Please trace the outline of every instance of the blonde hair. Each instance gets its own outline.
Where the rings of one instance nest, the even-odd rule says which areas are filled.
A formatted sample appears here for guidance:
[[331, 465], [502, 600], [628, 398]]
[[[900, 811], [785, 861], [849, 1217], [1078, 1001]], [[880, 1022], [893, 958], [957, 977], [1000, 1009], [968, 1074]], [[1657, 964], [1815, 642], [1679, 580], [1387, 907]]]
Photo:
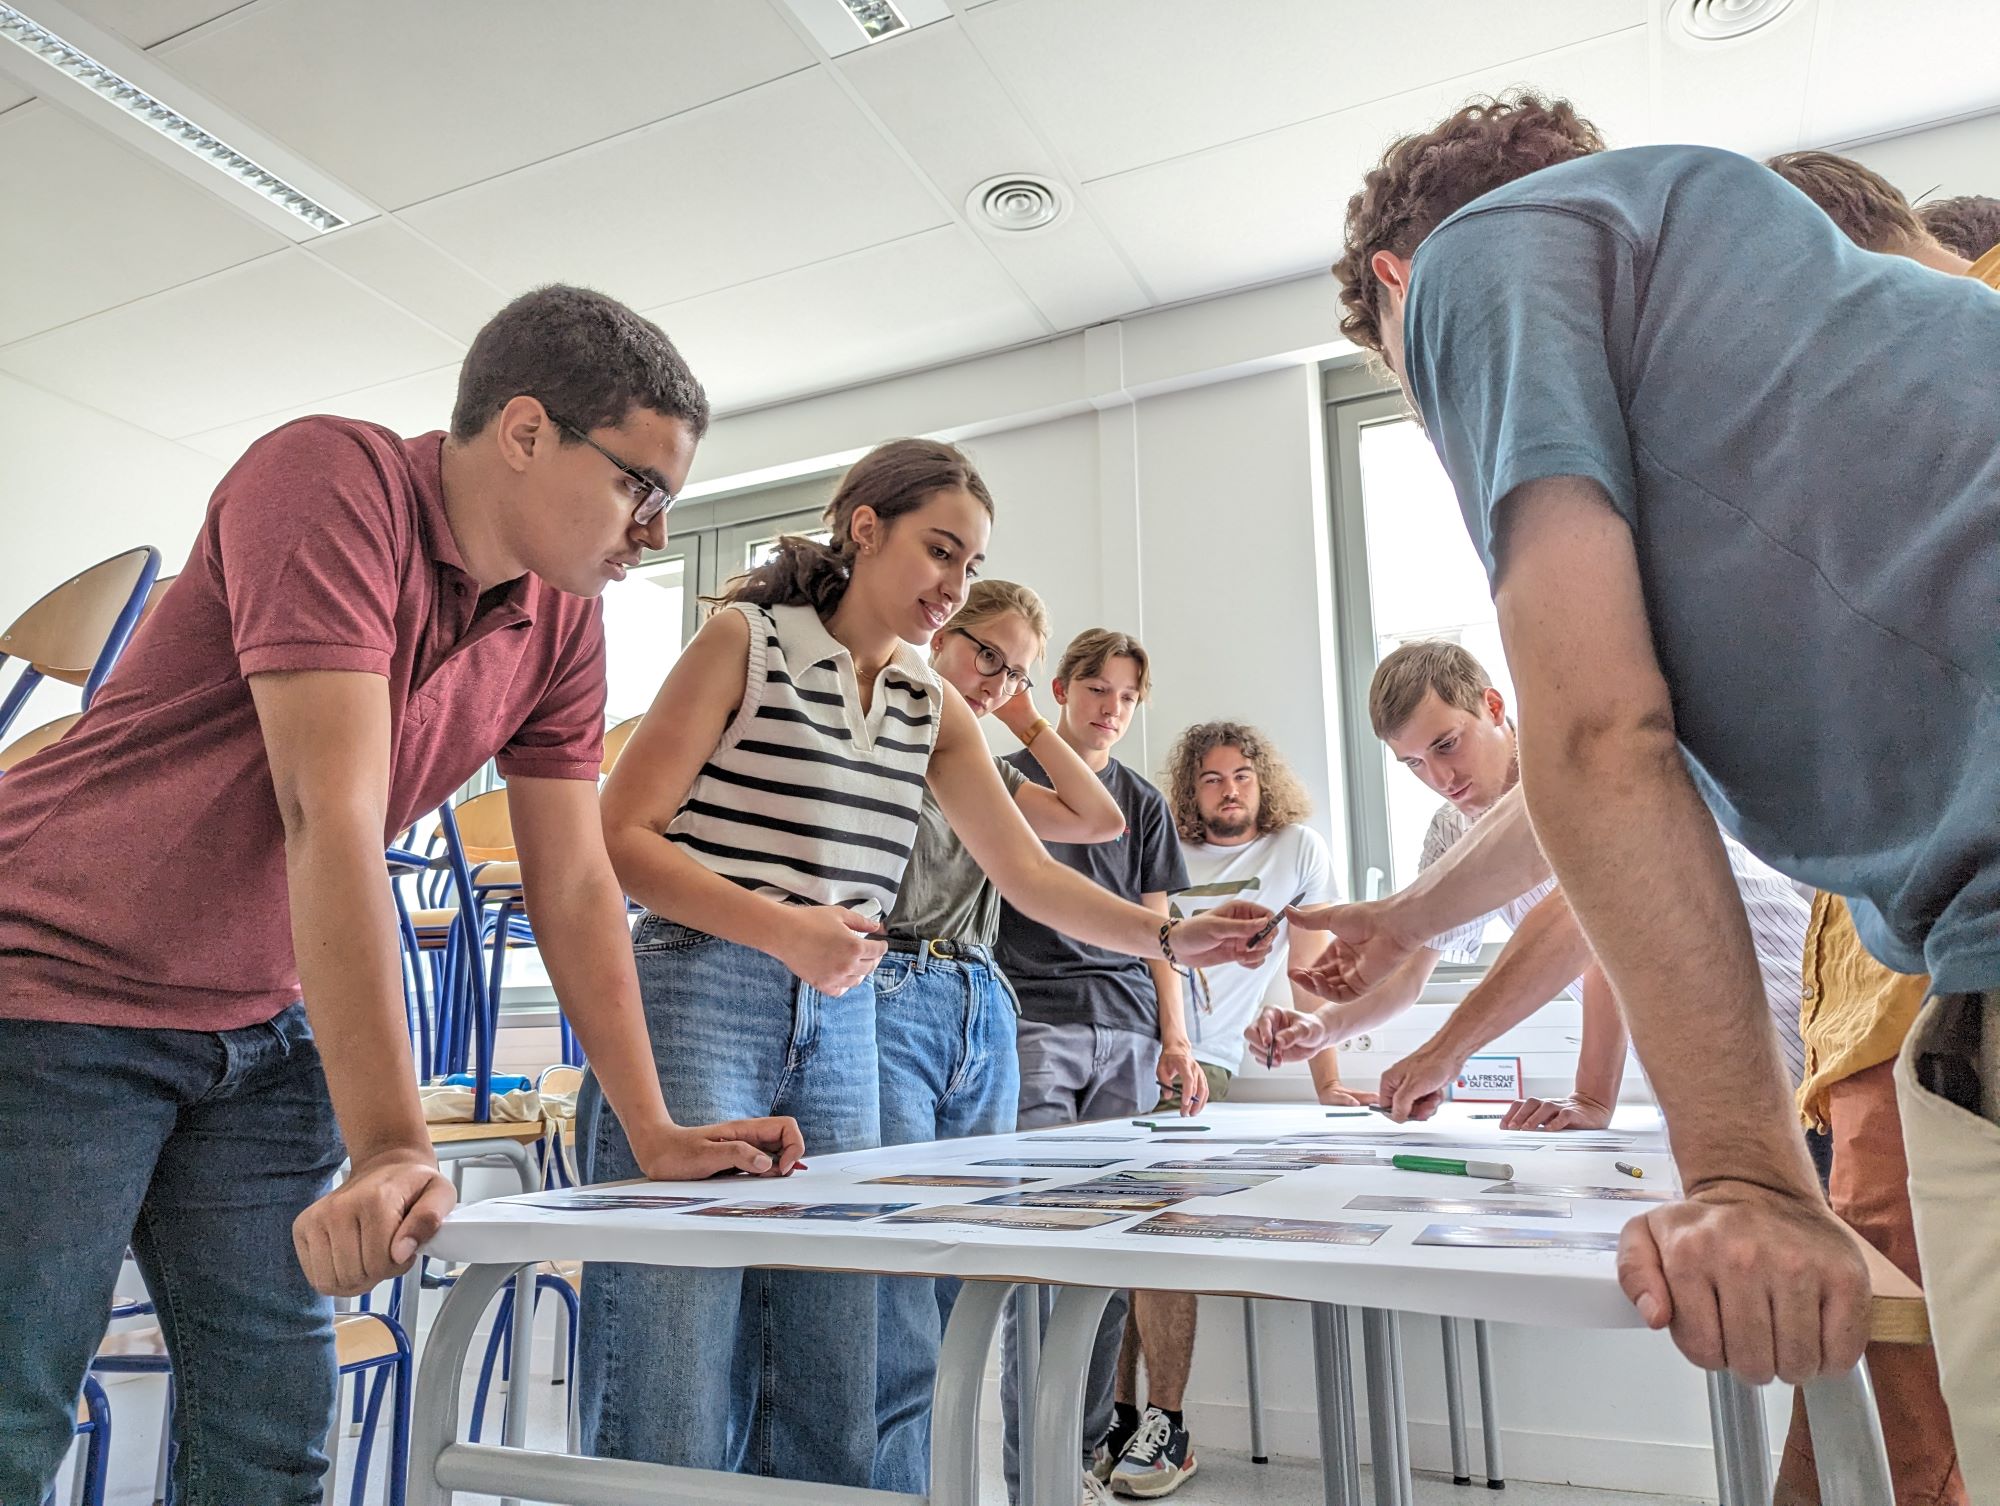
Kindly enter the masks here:
[[1206, 830], [1198, 804], [1199, 779], [1204, 759], [1218, 747], [1236, 747], [1252, 765], [1261, 791], [1256, 831], [1262, 836], [1308, 819], [1312, 807], [1303, 787], [1263, 733], [1251, 726], [1228, 721], [1216, 721], [1193, 725], [1182, 734], [1171, 750], [1165, 775], [1166, 791], [1177, 831], [1189, 843], [1205, 842]]
[[1435, 691], [1450, 707], [1477, 714], [1484, 709], [1484, 693], [1492, 687], [1492, 679], [1480, 662], [1461, 645], [1443, 640], [1423, 640], [1402, 645], [1383, 659], [1374, 673], [1369, 692], [1370, 722], [1377, 737], [1385, 741], [1408, 722], [1430, 692]]
[[1076, 678], [1102, 675], [1111, 658], [1126, 657], [1133, 661], [1139, 672], [1139, 699], [1143, 702], [1151, 695], [1150, 658], [1141, 642], [1131, 635], [1105, 628], [1093, 628], [1077, 635], [1065, 649], [1054, 675], [1056, 681], [1065, 684]]
[[972, 585], [964, 603], [945, 625], [944, 632], [956, 629], [971, 631], [1012, 613], [1021, 617], [1037, 639], [1037, 660], [1045, 654], [1050, 632], [1050, 619], [1044, 603], [1033, 589], [1019, 583], [996, 579], [981, 579]]

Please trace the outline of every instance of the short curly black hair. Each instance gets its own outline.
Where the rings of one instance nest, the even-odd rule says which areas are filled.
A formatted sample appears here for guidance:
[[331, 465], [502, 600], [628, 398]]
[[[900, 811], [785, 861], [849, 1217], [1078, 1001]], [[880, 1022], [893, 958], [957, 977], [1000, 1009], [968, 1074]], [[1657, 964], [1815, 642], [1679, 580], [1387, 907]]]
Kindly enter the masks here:
[[452, 437], [464, 441], [481, 432], [516, 396], [534, 396], [554, 415], [586, 432], [622, 423], [636, 407], [682, 420], [697, 440], [706, 433], [711, 415], [705, 390], [662, 329], [610, 296], [586, 288], [552, 283], [519, 296], [492, 317], [476, 336], [462, 366], [452, 420]]

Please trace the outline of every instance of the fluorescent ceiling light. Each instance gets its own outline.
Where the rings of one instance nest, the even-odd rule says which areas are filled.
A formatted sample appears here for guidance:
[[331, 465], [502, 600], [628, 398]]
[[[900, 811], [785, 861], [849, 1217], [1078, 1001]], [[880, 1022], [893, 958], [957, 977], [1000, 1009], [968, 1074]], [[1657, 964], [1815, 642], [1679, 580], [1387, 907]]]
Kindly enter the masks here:
[[318, 234], [341, 229], [351, 221], [161, 101], [96, 58], [11, 5], [0, 3], [0, 35], [60, 74], [91, 89], [98, 97], [253, 191]]
[[907, 29], [909, 24], [892, 0], [842, 0], [845, 9], [870, 42], [875, 41]]

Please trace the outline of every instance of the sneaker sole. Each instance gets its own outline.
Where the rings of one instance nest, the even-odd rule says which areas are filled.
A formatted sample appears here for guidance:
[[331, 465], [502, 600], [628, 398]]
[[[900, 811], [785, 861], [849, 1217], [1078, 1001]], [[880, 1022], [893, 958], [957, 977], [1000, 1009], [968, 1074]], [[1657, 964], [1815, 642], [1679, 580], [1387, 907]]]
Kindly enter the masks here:
[[1196, 1473], [1198, 1468], [1198, 1457], [1191, 1454], [1186, 1463], [1166, 1483], [1157, 1485], [1142, 1485], [1134, 1482], [1131, 1477], [1120, 1477], [1115, 1472], [1110, 1483], [1116, 1494], [1137, 1499], [1154, 1499], [1166, 1496], [1176, 1490]]

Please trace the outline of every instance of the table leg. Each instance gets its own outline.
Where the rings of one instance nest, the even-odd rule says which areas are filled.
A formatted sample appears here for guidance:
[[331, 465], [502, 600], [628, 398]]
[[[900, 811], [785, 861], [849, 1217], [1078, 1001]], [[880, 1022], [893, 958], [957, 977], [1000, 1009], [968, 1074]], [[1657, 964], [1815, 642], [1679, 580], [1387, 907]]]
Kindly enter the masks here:
[[1017, 1356], [1016, 1435], [1018, 1480], [1023, 1506], [1027, 1506], [1034, 1499], [1034, 1401], [1037, 1391], [1043, 1331], [1041, 1305], [1043, 1288], [1035, 1284], [1019, 1284], [1013, 1290]]
[[1489, 1323], [1484, 1320], [1474, 1320], [1476, 1370], [1479, 1384], [1485, 1468], [1488, 1489], [1504, 1489], [1505, 1481], [1500, 1428], [1497, 1411], [1497, 1397]]
[[1728, 1424], [1727, 1405], [1721, 1393], [1718, 1372], [1704, 1372], [1710, 1416], [1712, 1448], [1717, 1480], [1719, 1506], [1740, 1506], [1737, 1491], [1735, 1459], [1735, 1441]]
[[422, 1358], [413, 1397], [411, 1459], [406, 1506], [452, 1506], [453, 1493], [438, 1485], [435, 1466], [441, 1453], [459, 1438], [460, 1382], [470, 1344], [489, 1301], [510, 1275], [510, 1266], [472, 1266], [465, 1269], [437, 1313]]
[[1348, 1483], [1353, 1421], [1350, 1361], [1339, 1311], [1329, 1304], [1314, 1303], [1310, 1310], [1317, 1396], [1319, 1439], [1326, 1506], [1361, 1506], [1357, 1493], [1350, 1492]]
[[1738, 1392], [1735, 1408], [1747, 1496], [1758, 1506], [1770, 1501], [1773, 1492], [1772, 1457], [1763, 1405], [1763, 1389], [1742, 1384], [1731, 1379], [1725, 1386]]
[[1112, 1294], [1111, 1289], [1070, 1286], [1059, 1288], [1040, 1358], [1033, 1406], [1035, 1489], [1026, 1497], [1031, 1506], [1065, 1506], [1080, 1493], [1083, 1391], [1101, 1317]]
[[1391, 1396], [1393, 1371], [1388, 1349], [1386, 1314], [1376, 1309], [1362, 1309], [1363, 1342], [1371, 1452], [1372, 1495], [1376, 1506], [1400, 1506], [1401, 1496], [1393, 1436], [1394, 1404]]
[[1468, 1443], [1464, 1407], [1463, 1384], [1457, 1319], [1449, 1317], [1440, 1317], [1444, 1380], [1453, 1483], [1458, 1486], [1470, 1486]]
[[1339, 1423], [1341, 1436], [1342, 1487], [1351, 1506], [1361, 1506], [1358, 1424], [1356, 1407], [1357, 1399], [1353, 1383], [1350, 1309], [1339, 1306], [1334, 1308], [1334, 1346], [1340, 1403]]
[[1260, 1465], [1269, 1463], [1263, 1435], [1263, 1412], [1261, 1390], [1261, 1372], [1255, 1300], [1247, 1297], [1243, 1300], [1244, 1334], [1251, 1462]]
[[1804, 1385], [1803, 1391], [1814, 1447], [1823, 1506], [1866, 1506], [1895, 1499], [1872, 1383], [1864, 1361], [1845, 1374], [1825, 1377]]
[[1018, 1288], [1000, 1282], [970, 1281], [961, 1286], [941, 1344], [934, 1388], [929, 1506], [976, 1506], [979, 1498], [979, 1412], [986, 1362], [1004, 1305]]
[[1385, 1313], [1385, 1330], [1391, 1381], [1390, 1394], [1393, 1406], [1391, 1439], [1395, 1449], [1395, 1464], [1399, 1506], [1414, 1506], [1414, 1488], [1411, 1470], [1408, 1428], [1407, 1393], [1403, 1350], [1401, 1313], [1390, 1311]]

